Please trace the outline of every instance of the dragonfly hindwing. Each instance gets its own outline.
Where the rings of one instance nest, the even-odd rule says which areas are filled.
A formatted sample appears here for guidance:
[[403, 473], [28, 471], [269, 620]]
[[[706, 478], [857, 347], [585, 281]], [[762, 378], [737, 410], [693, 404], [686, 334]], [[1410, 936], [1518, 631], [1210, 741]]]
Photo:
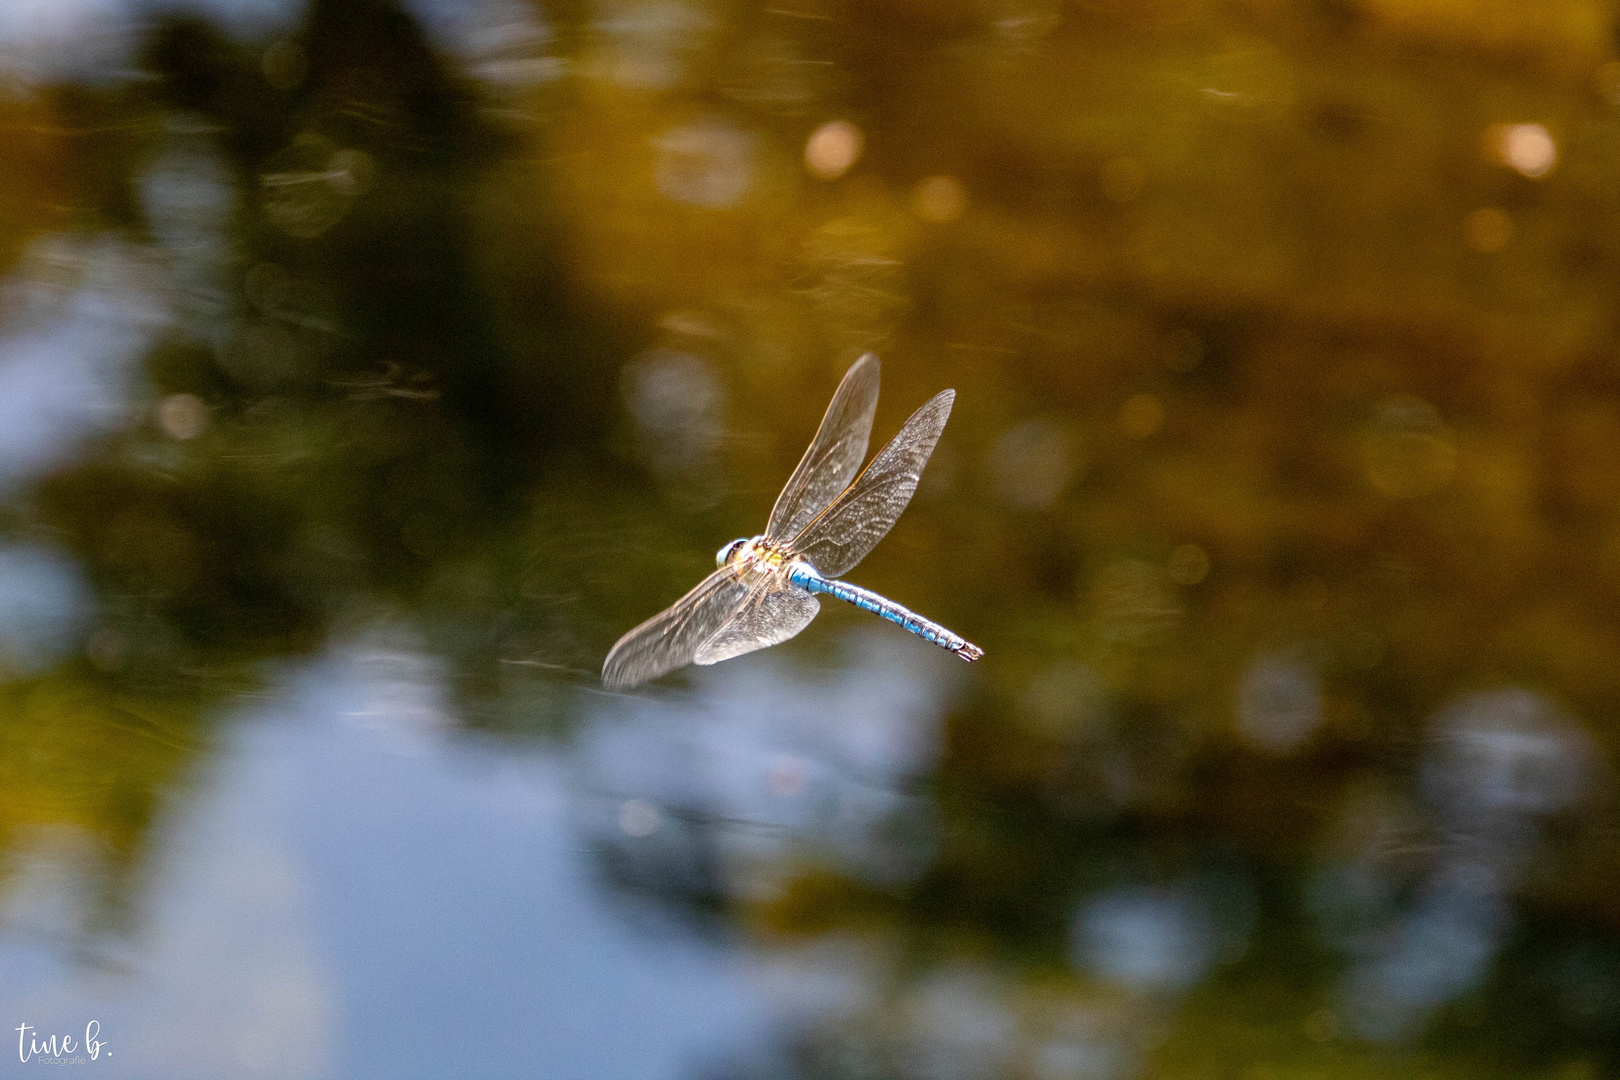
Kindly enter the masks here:
[[784, 581], [778, 586], [766, 587], [755, 593], [741, 609], [698, 648], [693, 661], [700, 665], [712, 664], [788, 640], [804, 629], [820, 610], [819, 600], [808, 592]]

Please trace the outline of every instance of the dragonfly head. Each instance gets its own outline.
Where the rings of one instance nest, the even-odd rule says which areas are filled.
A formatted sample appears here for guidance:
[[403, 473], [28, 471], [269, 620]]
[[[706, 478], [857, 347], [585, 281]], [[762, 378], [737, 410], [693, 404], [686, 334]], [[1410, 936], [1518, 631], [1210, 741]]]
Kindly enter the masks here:
[[717, 553], [716, 561], [718, 567], [723, 567], [749, 542], [745, 539], [737, 539], [722, 547]]

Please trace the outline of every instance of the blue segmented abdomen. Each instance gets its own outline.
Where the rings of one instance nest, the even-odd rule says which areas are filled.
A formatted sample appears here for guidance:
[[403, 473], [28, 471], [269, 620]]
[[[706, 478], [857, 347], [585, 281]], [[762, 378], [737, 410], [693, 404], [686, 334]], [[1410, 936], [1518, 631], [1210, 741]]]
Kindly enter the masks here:
[[982, 654], [982, 650], [945, 628], [878, 594], [846, 582], [824, 578], [803, 560], [790, 564], [788, 577], [792, 583], [812, 593], [824, 593], [878, 615], [931, 642], [944, 648], [969, 661], [977, 660]]

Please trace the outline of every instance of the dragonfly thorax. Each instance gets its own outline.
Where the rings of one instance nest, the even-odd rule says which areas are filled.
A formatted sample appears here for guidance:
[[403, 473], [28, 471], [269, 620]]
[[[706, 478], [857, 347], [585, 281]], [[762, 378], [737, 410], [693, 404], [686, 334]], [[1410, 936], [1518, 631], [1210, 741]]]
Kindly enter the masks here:
[[776, 570], [786, 562], [787, 552], [763, 534], [752, 538], [735, 540], [721, 548], [717, 554], [717, 566], [735, 565], [744, 570]]

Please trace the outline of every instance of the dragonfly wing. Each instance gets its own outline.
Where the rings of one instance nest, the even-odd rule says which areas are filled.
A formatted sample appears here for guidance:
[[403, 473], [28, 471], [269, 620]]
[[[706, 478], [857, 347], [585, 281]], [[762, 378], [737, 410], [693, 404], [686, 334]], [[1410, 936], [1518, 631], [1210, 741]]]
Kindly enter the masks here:
[[911, 500], [923, 469], [931, 455], [949, 416], [954, 399], [954, 390], [944, 390], [918, 409], [889, 444], [876, 456], [859, 477], [797, 536], [789, 546], [827, 578], [837, 578], [852, 569], [887, 533]]
[[606, 658], [603, 669], [603, 684], [613, 690], [629, 689], [692, 661], [701, 645], [738, 612], [748, 599], [750, 590], [740, 579], [734, 567], [724, 567], [712, 573], [672, 606], [626, 633], [614, 646]]
[[860, 357], [845, 374], [829, 405], [815, 437], [774, 505], [765, 534], [778, 539], [795, 536], [851, 482], [865, 456], [879, 390], [880, 366], [877, 356], [869, 353]]
[[700, 665], [712, 664], [788, 640], [804, 629], [820, 610], [819, 598], [802, 589], [784, 580], [755, 590], [739, 611], [698, 648], [694, 662]]

